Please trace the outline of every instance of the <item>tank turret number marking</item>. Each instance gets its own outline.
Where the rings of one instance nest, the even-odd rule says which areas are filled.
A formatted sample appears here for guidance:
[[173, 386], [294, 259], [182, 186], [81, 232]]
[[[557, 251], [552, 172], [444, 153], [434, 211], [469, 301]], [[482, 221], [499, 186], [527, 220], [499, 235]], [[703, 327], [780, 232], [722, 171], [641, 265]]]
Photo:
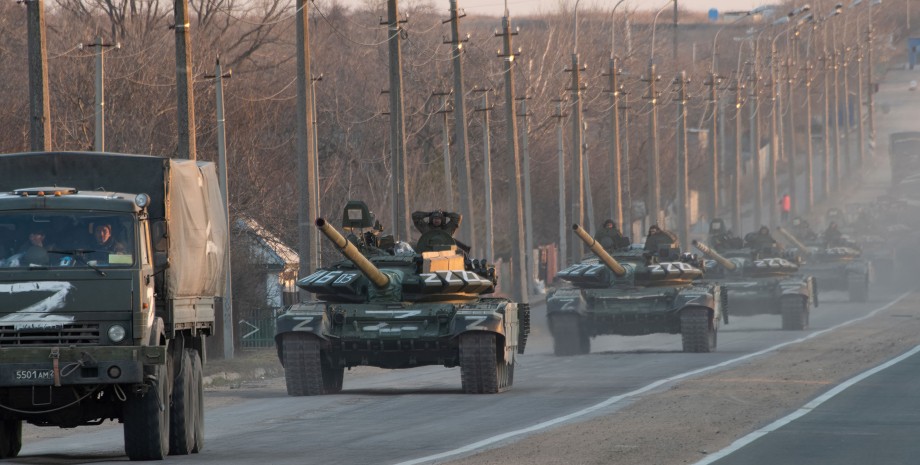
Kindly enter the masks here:
[[649, 265], [648, 267], [650, 274], [659, 274], [680, 273], [684, 271], [693, 271], [694, 269], [690, 264], [679, 262], [664, 262], [662, 263]]

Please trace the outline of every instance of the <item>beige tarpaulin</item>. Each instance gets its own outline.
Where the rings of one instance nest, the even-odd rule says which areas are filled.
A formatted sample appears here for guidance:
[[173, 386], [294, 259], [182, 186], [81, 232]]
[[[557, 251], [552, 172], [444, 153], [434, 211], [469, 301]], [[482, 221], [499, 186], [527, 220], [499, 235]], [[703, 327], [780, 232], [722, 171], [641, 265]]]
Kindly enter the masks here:
[[212, 163], [199, 163], [189, 160], [170, 160], [166, 189], [166, 215], [168, 223], [169, 257], [169, 268], [167, 272], [167, 294], [169, 298], [176, 298], [200, 296], [219, 296], [223, 294], [225, 266], [225, 254], [228, 235], [226, 218], [216, 172], [216, 166]]

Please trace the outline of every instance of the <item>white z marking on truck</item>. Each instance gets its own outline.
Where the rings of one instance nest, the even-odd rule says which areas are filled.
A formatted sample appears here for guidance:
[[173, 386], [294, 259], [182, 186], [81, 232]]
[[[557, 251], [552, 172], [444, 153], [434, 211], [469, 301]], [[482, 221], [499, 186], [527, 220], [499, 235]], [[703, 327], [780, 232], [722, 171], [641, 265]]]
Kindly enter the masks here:
[[28, 282], [9, 284], [0, 284], [0, 294], [17, 294], [37, 292], [52, 292], [52, 295], [25, 308], [0, 318], [0, 324], [10, 322], [15, 323], [16, 329], [51, 327], [65, 323], [73, 322], [75, 318], [73, 315], [64, 315], [52, 314], [53, 311], [65, 307], [67, 294], [75, 287], [69, 282], [42, 281], [44, 282]]

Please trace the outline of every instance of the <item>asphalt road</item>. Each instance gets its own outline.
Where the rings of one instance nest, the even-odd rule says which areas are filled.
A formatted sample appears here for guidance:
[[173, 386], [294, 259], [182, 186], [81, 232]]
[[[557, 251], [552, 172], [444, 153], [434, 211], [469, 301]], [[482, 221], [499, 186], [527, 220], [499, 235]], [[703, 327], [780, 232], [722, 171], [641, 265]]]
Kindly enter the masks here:
[[[678, 335], [595, 338], [591, 355], [560, 358], [552, 355], [552, 342], [546, 330], [542, 304], [535, 307], [535, 325], [532, 341], [518, 366], [513, 390], [497, 395], [465, 395], [460, 392], [459, 370], [435, 367], [345, 375], [344, 391], [337, 395], [295, 398], [287, 396], [282, 383], [277, 382], [254, 388], [207, 394], [211, 396], [233, 396], [233, 403], [206, 412], [207, 438], [205, 451], [199, 455], [170, 457], [170, 463], [271, 464], [322, 463], [326, 464], [425, 463], [425, 458], [447, 453], [443, 458], [452, 458], [559, 424], [611, 413], [628, 404], [637, 393], [651, 391], [699, 372], [717, 369], [778, 345], [796, 340], [862, 316], [891, 298], [878, 298], [865, 305], [845, 302], [846, 293], [823, 293], [821, 306], [813, 311], [809, 331], [780, 331], [780, 316], [736, 317], [720, 330], [718, 352], [708, 354], [683, 354]], [[120, 426], [108, 422], [112, 426], [87, 430], [78, 428], [56, 438], [25, 443], [20, 457], [8, 463], [75, 464], [126, 461]]]
[[920, 443], [915, 439], [920, 426], [920, 392], [917, 388], [917, 374], [920, 370], [920, 346], [898, 358], [852, 379], [852, 385], [843, 384], [839, 393], [832, 391], [820, 397], [802, 409], [738, 441], [740, 447], [734, 446], [719, 453], [717, 460], [707, 460], [698, 464], [733, 465], [771, 465], [779, 463], [853, 465], [878, 464], [905, 464], [916, 463], [920, 454]]

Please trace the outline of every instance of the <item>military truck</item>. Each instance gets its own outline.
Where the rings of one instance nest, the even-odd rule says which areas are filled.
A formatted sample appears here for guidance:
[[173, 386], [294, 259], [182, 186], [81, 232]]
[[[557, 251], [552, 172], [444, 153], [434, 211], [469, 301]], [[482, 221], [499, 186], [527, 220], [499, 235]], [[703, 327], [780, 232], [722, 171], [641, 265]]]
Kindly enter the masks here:
[[323, 218], [316, 219], [316, 226], [346, 258], [297, 281], [299, 287], [315, 295], [318, 300], [299, 303], [285, 309], [276, 320], [276, 347], [285, 372], [287, 393], [292, 396], [308, 396], [338, 393], [343, 389], [344, 370], [360, 365], [399, 369], [430, 365], [460, 368], [461, 387], [465, 393], [499, 393], [512, 387], [516, 354], [523, 354], [529, 332], [530, 311], [528, 305], [497, 297], [483, 297], [495, 291], [495, 270], [483, 260], [469, 260], [447, 231], [435, 229], [422, 233], [415, 248], [369, 231], [375, 223], [365, 203], [351, 200], [345, 207], [342, 225], [350, 232], [347, 240]]
[[724, 250], [720, 253], [713, 250], [701, 242], [694, 240], [693, 245], [709, 259], [703, 264], [707, 279], [721, 284], [731, 303], [733, 316], [748, 316], [766, 314], [781, 316], [781, 326], [783, 330], [802, 330], [808, 327], [811, 307], [818, 305], [817, 289], [814, 277], [800, 274], [797, 264], [785, 258], [761, 256], [748, 248]]
[[572, 226], [576, 235], [585, 242], [597, 258], [589, 258], [562, 270], [557, 276], [572, 285], [557, 289], [547, 295], [547, 318], [554, 345], [554, 352], [558, 357], [590, 353], [591, 337], [602, 335], [645, 335], [657, 333], [681, 334], [683, 352], [712, 352], [717, 346], [717, 332], [721, 321], [727, 317], [727, 297], [719, 284], [698, 282], [704, 272], [686, 256], [670, 261], [640, 250], [619, 250], [612, 256], [577, 224]]
[[860, 250], [852, 246], [827, 247], [820, 245], [811, 246], [804, 244], [779, 226], [776, 232], [794, 247], [791, 251], [801, 254], [806, 262], [799, 268], [802, 272], [813, 276], [820, 284], [822, 290], [840, 290], [848, 292], [849, 300], [853, 302], [866, 302], [868, 298], [871, 275], [871, 265], [863, 258]]
[[0, 155], [0, 359], [0, 458], [14, 457], [20, 452], [22, 423], [69, 428], [115, 420], [123, 423], [125, 450], [131, 460], [161, 460], [167, 455], [199, 452], [203, 446], [202, 366], [205, 361], [205, 338], [215, 330], [215, 302], [222, 292], [227, 225], [214, 164], [152, 156], [105, 153], [45, 152]]

